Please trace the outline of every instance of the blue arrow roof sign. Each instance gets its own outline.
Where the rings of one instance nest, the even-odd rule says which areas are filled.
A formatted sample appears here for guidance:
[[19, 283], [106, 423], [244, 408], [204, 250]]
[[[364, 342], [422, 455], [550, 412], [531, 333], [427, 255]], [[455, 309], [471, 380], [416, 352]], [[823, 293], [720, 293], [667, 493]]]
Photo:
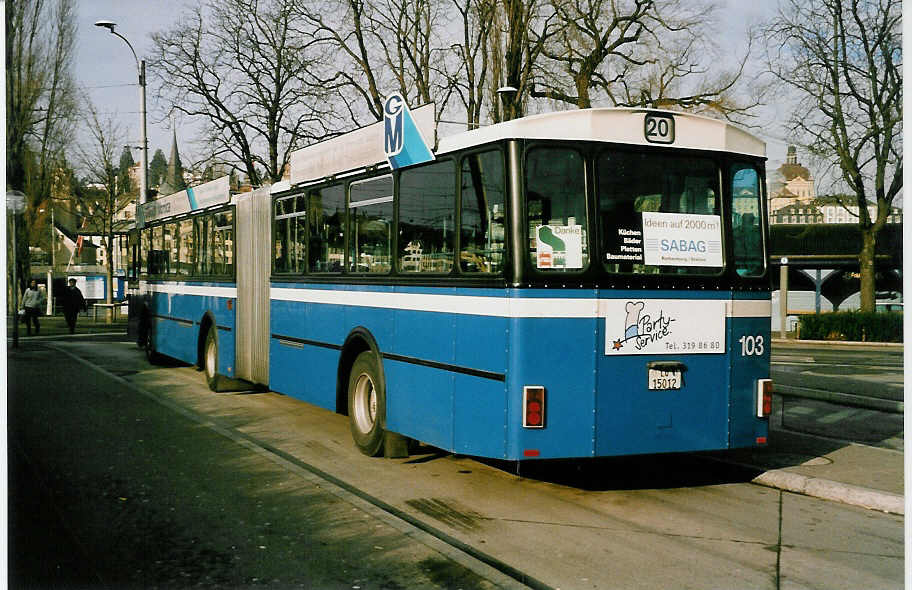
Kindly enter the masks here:
[[400, 93], [396, 92], [389, 95], [384, 102], [383, 150], [393, 170], [434, 160], [435, 156], [429, 147], [417, 125], [405, 100]]

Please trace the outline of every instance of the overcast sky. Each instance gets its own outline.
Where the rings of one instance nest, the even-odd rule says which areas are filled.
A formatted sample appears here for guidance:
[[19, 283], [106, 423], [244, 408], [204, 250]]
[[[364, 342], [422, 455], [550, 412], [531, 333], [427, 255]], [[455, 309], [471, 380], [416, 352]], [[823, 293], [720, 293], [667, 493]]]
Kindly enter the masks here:
[[[99, 112], [112, 115], [122, 127], [127, 141], [135, 146], [140, 144], [139, 118], [139, 95], [136, 63], [127, 45], [120, 39], [94, 24], [98, 19], [117, 22], [116, 30], [130, 41], [141, 60], [152, 53], [151, 33], [172, 27], [186, 6], [196, 5], [194, 0], [83, 0], [78, 6], [79, 29], [76, 68], [77, 81], [88, 93]], [[746, 27], [772, 15], [775, 10], [775, 2], [763, 0], [726, 0], [727, 6], [724, 29], [719, 37], [731, 39], [732, 54], [743, 54], [743, 33]], [[171, 123], [156, 101], [154, 87], [147, 88], [147, 128], [150, 161], [156, 149], [162, 149], [168, 158], [171, 142]], [[193, 144], [198, 128], [192, 121], [177, 119], [178, 145], [183, 163], [187, 165], [192, 157], [198, 157]], [[767, 151], [772, 163], [784, 160], [786, 147], [775, 132], [753, 130], [768, 142]], [[136, 150], [133, 158], [139, 162], [139, 154]]]
[[[183, 0], [156, 0], [152, 2], [133, 0], [85, 0], [78, 5], [79, 28], [76, 67], [76, 81], [86, 91], [99, 112], [113, 117], [122, 127], [127, 141], [134, 145], [140, 145], [140, 127], [138, 74], [136, 62], [127, 44], [121, 39], [109, 33], [107, 29], [94, 26], [95, 21], [106, 20], [118, 23], [115, 30], [130, 41], [139, 59], [149, 56], [152, 48], [151, 33], [171, 27], [187, 3]], [[156, 149], [162, 149], [168, 158], [171, 142], [171, 124], [156, 105], [153, 88], [147, 87], [147, 131], [150, 161]], [[183, 134], [178, 123], [178, 143], [184, 163], [192, 149], [189, 144], [192, 133]], [[139, 162], [139, 151], [134, 151], [134, 159]]]

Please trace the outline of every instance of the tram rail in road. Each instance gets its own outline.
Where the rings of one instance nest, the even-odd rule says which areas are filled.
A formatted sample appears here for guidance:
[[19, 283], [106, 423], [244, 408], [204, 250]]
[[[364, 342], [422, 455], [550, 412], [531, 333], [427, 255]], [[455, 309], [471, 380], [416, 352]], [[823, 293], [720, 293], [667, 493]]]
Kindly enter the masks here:
[[887, 412], [897, 414], [904, 414], [904, 401], [895, 401], [868, 396], [837, 392], [812, 388], [787, 385], [776, 384], [774, 379], [774, 394], [782, 397], [801, 398], [823, 401], [843, 406]]

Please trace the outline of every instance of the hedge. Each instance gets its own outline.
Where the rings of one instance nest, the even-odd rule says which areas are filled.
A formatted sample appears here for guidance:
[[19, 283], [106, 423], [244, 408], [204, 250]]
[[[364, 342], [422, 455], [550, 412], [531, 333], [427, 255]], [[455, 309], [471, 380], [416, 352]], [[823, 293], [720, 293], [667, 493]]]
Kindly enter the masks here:
[[799, 338], [805, 340], [833, 340], [879, 342], [903, 342], [903, 314], [895, 312], [883, 312], [865, 313], [858, 311], [847, 311], [816, 314], [809, 314], [800, 316], [799, 323]]

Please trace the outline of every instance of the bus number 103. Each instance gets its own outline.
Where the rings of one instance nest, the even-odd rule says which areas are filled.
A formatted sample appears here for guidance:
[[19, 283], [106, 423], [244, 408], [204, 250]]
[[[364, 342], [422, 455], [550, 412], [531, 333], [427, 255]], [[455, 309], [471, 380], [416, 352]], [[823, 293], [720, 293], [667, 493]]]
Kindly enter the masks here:
[[762, 335], [745, 335], [740, 338], [739, 342], [741, 345], [741, 356], [762, 356], [764, 353], [764, 339]]

